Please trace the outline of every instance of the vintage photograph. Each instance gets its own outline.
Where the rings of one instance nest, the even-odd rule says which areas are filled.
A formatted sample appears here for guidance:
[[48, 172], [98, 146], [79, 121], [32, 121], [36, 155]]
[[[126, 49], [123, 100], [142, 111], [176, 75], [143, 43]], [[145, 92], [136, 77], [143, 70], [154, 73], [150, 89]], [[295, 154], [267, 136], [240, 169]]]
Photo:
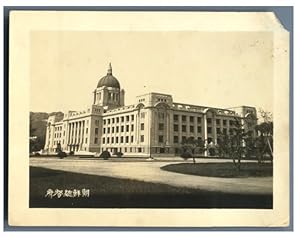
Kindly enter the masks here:
[[[172, 27], [165, 29], [168, 24], [160, 24], [161, 13], [128, 13], [129, 24], [123, 29], [120, 21], [108, 23], [118, 13], [97, 13], [101, 19], [92, 23], [104, 29], [64, 27], [65, 22], [72, 22], [72, 16], [53, 15], [58, 27], [49, 29], [38, 26], [27, 33], [28, 59], [28, 153], [28, 184], [28, 209], [85, 208], [89, 210], [107, 208], [148, 209], [218, 209], [223, 210], [227, 209], [272, 212], [274, 208], [274, 168], [277, 159], [274, 132], [276, 126], [275, 92], [276, 87], [274, 78], [278, 68], [277, 55], [288, 55], [288, 45], [276, 42], [275, 31], [287, 32], [273, 13], [211, 13], [211, 18], [216, 20], [211, 26], [217, 26], [215, 30], [208, 24], [200, 29], [193, 29], [197, 22], [191, 20], [191, 26], [186, 29]], [[134, 29], [135, 14], [155, 16], [144, 28], [139, 25]], [[230, 24], [238, 19], [252, 26], [238, 30]], [[176, 21], [181, 18], [174, 13]], [[206, 14], [198, 13], [204, 19]], [[275, 30], [269, 30], [273, 23]]]
[[272, 208], [273, 135], [272, 106], [272, 91], [265, 90], [272, 87], [272, 33], [156, 32], [31, 32], [30, 134], [30, 207], [96, 207], [207, 208]]

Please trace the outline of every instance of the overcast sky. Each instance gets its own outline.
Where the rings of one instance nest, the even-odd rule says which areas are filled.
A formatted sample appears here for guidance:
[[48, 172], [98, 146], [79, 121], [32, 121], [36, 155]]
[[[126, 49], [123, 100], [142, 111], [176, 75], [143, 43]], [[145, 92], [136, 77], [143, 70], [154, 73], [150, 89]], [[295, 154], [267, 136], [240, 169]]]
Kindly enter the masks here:
[[113, 32], [37, 31], [31, 33], [31, 52], [30, 56], [31, 76], [31, 87], [30, 110], [36, 112], [46, 112], [76, 110], [82, 110], [92, 103], [93, 96], [92, 92], [95, 88], [100, 78], [106, 75], [109, 62], [112, 62], [113, 74], [125, 90], [125, 105], [134, 104], [136, 96], [148, 92], [158, 92], [171, 94], [175, 102], [226, 108], [242, 105], [260, 107], [272, 112], [273, 104], [272, 78], [273, 76], [272, 33], [260, 32], [233, 32], [229, 33], [201, 32]]

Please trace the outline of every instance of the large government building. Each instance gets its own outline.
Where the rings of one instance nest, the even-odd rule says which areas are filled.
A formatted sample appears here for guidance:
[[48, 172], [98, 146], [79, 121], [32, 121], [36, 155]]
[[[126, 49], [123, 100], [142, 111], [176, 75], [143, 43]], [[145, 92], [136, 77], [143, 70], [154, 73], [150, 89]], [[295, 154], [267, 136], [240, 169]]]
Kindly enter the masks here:
[[49, 117], [47, 125], [45, 148], [46, 153], [56, 153], [58, 146], [63, 150], [68, 152], [72, 151], [79, 154], [84, 151], [101, 153], [102, 151], [107, 150], [113, 154], [116, 152], [121, 152], [126, 156], [171, 156], [179, 153], [181, 142], [190, 137], [203, 139], [209, 145], [216, 145], [218, 142], [218, 134], [223, 133], [231, 133], [231, 128], [235, 126], [234, 122], [236, 118], [242, 121], [243, 125], [249, 129], [255, 125], [257, 120], [256, 108], [247, 106], [233, 107], [230, 109], [225, 109], [178, 103], [173, 101], [172, 95], [152, 92], [147, 94], [137, 96], [135, 104], [125, 106], [125, 91], [121, 87], [119, 81], [113, 76], [111, 64], [110, 63], [107, 75], [101, 78], [98, 83], [96, 88], [93, 92], [93, 103], [90, 107], [83, 111], [70, 111], [64, 115], [63, 119], [59, 121], [55, 116]]

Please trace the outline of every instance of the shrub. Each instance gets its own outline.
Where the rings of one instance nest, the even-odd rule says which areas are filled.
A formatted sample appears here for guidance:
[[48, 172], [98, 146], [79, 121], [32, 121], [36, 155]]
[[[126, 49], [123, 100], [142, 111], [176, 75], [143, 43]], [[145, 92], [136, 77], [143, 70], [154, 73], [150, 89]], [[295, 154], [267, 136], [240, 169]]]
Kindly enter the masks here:
[[74, 155], [74, 151], [70, 151], [69, 154], [70, 155]]
[[193, 157], [192, 153], [188, 151], [184, 151], [183, 154], [182, 152], [180, 156], [184, 159], [186, 160]]
[[60, 159], [62, 159], [66, 157], [67, 157], [67, 153], [62, 151], [59, 151], [57, 155]]
[[117, 158], [121, 158], [123, 155], [123, 153], [121, 152], [116, 152], [115, 154]]
[[103, 160], [108, 160], [111, 156], [109, 151], [105, 150], [107, 151], [103, 151], [100, 155], [99, 157], [105, 159]]
[[216, 156], [216, 149], [214, 148], [209, 148], [208, 151], [209, 151], [209, 155], [212, 156]]

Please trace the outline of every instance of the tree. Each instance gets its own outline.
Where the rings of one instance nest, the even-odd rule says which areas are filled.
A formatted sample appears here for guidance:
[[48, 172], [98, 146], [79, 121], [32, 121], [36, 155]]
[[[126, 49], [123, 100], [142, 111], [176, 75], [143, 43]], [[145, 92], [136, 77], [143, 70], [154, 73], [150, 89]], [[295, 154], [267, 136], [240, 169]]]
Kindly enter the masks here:
[[62, 158], [67, 157], [67, 153], [63, 151], [60, 143], [58, 143], [56, 151], [57, 151], [57, 155], [60, 159], [64, 159]]
[[219, 155], [226, 158], [231, 158], [236, 169], [239, 170], [241, 169], [241, 161], [243, 157], [247, 154], [247, 149], [248, 149], [246, 141], [251, 137], [251, 133], [249, 132], [245, 132], [243, 128], [243, 126], [241, 122], [238, 118], [235, 118], [234, 128], [230, 129], [232, 130], [230, 134], [225, 133], [221, 133], [217, 136], [219, 137], [218, 143], [218, 147]]
[[204, 141], [205, 143], [205, 141], [201, 139], [195, 139], [192, 137], [190, 137], [182, 141], [181, 146], [182, 144], [181, 149], [182, 151], [181, 156], [182, 158], [187, 159], [192, 158], [193, 160], [194, 165], [196, 162], [195, 158], [196, 154], [202, 154], [206, 149]]
[[270, 157], [272, 161], [273, 159], [273, 126], [272, 113], [266, 111], [262, 109], [259, 109], [260, 114], [263, 121], [263, 122], [256, 126], [255, 129], [258, 135], [256, 145], [258, 147], [257, 151], [257, 155], [260, 163], [263, 159], [265, 154], [268, 154]]

